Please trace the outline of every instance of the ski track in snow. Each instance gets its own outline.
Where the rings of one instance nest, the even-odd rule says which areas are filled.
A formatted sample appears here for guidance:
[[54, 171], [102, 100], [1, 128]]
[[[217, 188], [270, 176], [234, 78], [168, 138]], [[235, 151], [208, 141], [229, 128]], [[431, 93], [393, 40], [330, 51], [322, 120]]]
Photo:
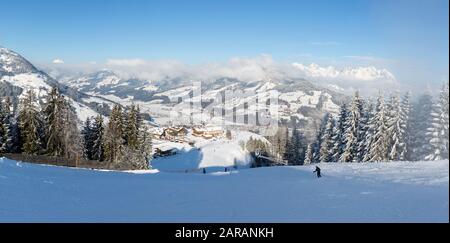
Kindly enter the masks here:
[[214, 222], [449, 222], [449, 204], [448, 161], [428, 162], [403, 162], [360, 164], [318, 164], [322, 169], [324, 177], [317, 179], [312, 172], [315, 166], [258, 168], [227, 172], [217, 172], [205, 175], [198, 173], [169, 173], [154, 171], [140, 171], [136, 173], [75, 169], [22, 163], [0, 158], [0, 222]]

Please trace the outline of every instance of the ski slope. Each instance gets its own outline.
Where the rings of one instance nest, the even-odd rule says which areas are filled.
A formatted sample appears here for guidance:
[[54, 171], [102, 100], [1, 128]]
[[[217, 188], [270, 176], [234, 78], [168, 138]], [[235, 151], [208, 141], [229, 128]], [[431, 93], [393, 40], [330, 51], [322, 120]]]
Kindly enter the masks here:
[[173, 173], [153, 171], [141, 171], [137, 173], [87, 170], [28, 164], [0, 158], [0, 222], [449, 222], [449, 161], [425, 162], [402, 162], [363, 164], [320, 164], [324, 177], [317, 179], [313, 175], [314, 166], [294, 167], [278, 167], [251, 169], [227, 172], [217, 172], [205, 175], [200, 173]]

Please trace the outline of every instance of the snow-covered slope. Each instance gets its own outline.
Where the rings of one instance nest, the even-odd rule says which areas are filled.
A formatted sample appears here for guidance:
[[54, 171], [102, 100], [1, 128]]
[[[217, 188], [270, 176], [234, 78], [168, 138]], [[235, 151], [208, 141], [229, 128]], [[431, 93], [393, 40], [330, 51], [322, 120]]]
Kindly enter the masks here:
[[140, 174], [63, 168], [22, 163], [0, 158], [0, 222], [200, 222], [449, 222], [449, 161], [340, 164], [321, 164], [324, 176], [317, 180], [312, 172], [314, 165], [301, 167], [277, 167], [239, 170], [226, 173], [222, 172], [203, 175], [199, 173], [167, 173], [151, 171]]
[[65, 85], [59, 83], [44, 72], [39, 70], [23, 57], [17, 53], [6, 48], [0, 47], [0, 97], [9, 96], [12, 98], [14, 105], [17, 105], [19, 98], [28, 90], [34, 90], [38, 97], [43, 101], [42, 99], [52, 87], [58, 87], [61, 92], [70, 100], [75, 107], [79, 118], [83, 121], [89, 116], [95, 115], [99, 112], [105, 114], [105, 112], [113, 102], [99, 97], [96, 98], [97, 102], [86, 102], [85, 100], [93, 97], [80, 92]]
[[246, 168], [250, 167], [252, 160], [249, 152], [243, 150], [240, 144], [243, 143], [245, 144], [251, 137], [269, 143], [264, 137], [250, 132], [242, 131], [232, 131], [232, 139], [230, 140], [224, 137], [211, 140], [188, 136], [188, 139], [195, 142], [195, 146], [193, 147], [186, 143], [179, 143], [164, 141], [153, 140], [153, 147], [157, 148], [166, 147], [176, 148], [178, 151], [177, 155], [166, 157], [156, 158], [152, 160], [151, 164], [153, 168], [165, 172], [181, 172], [187, 170], [196, 170], [204, 168], [209, 172], [216, 171], [224, 171], [225, 167], [230, 168], [234, 166], [237, 166], [241, 168]]

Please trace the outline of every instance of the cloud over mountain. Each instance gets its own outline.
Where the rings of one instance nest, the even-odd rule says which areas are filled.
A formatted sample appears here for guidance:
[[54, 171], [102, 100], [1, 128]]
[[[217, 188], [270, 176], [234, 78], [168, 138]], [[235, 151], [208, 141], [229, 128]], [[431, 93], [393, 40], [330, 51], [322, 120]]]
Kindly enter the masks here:
[[97, 70], [104, 69], [112, 70], [124, 79], [135, 78], [153, 81], [177, 79], [190, 80], [196, 80], [206, 82], [224, 77], [233, 78], [245, 82], [275, 79], [275, 80], [303, 78], [322, 85], [327, 86], [331, 84], [339, 87], [340, 91], [345, 91], [350, 92], [356, 89], [369, 91], [375, 89], [398, 86], [398, 83], [394, 75], [388, 70], [384, 68], [380, 69], [373, 66], [365, 66], [347, 67], [340, 69], [334, 66], [321, 66], [315, 63], [309, 64], [305, 64], [297, 62], [293, 63], [284, 63], [276, 62], [270, 55], [262, 54], [262, 55], [247, 58], [239, 57], [232, 58], [225, 62], [212, 62], [194, 65], [185, 63], [175, 60], [158, 60], [158, 61], [139, 59], [109, 59], [103, 64], [91, 65], [93, 64], [80, 65], [79, 68], [86, 67], [90, 70], [95, 67]]

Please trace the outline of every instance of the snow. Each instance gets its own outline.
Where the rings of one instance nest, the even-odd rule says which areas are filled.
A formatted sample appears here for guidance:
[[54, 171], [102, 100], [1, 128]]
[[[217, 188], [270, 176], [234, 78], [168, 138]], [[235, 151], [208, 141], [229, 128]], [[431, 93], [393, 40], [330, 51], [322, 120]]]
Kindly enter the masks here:
[[155, 158], [152, 162], [152, 167], [160, 171], [167, 172], [181, 172], [187, 170], [198, 170], [206, 167], [209, 172], [216, 171], [224, 171], [225, 167], [232, 167], [236, 164], [243, 169], [249, 167], [252, 160], [248, 152], [247, 151], [243, 151], [239, 143], [248, 141], [251, 137], [260, 139], [268, 143], [266, 139], [259, 135], [250, 132], [240, 131], [233, 131], [231, 140], [224, 138], [206, 139], [195, 137], [189, 134], [186, 139], [196, 142], [195, 143], [194, 147], [186, 143], [179, 143], [154, 140], [154, 148], [159, 148], [165, 150], [171, 148], [175, 148], [178, 152], [176, 155], [167, 157]]
[[314, 165], [301, 167], [277, 167], [241, 170], [228, 172], [218, 172], [204, 175], [200, 173], [169, 173], [153, 171], [136, 173], [75, 169], [29, 164], [0, 158], [0, 222], [449, 222], [449, 206], [448, 161], [426, 162], [409, 162], [341, 164], [320, 164], [324, 177], [317, 179], [312, 172]]

